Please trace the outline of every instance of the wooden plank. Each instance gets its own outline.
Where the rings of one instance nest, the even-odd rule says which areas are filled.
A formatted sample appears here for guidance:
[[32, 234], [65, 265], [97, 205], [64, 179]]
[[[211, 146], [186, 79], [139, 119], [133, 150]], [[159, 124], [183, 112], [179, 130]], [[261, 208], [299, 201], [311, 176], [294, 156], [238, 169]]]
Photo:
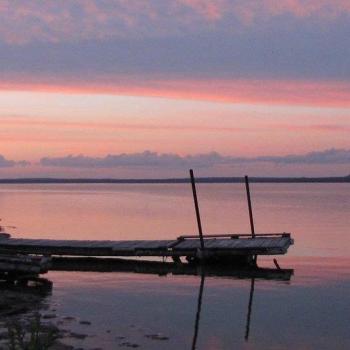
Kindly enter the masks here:
[[173, 242], [175, 241], [168, 241], [162, 240], [164, 241], [145, 241], [142, 246], [136, 247], [139, 249], [167, 249], [169, 245], [170, 242], [174, 243]]
[[205, 246], [207, 249], [211, 249], [216, 247], [217, 243], [217, 240], [215, 239], [208, 239], [206, 240], [205, 241]]
[[192, 249], [197, 249], [201, 247], [200, 242], [201, 241], [192, 239], [190, 240], [185, 240], [180, 243], [174, 248], [175, 250]]
[[240, 239], [231, 239], [229, 240], [228, 240], [227, 244], [228, 248], [232, 249], [236, 249], [239, 245], [240, 243]]
[[[250, 239], [240, 239], [239, 238], [238, 243], [236, 247], [238, 249], [245, 249], [249, 248]], [[254, 241], [253, 243], [255, 244]]]
[[[10, 239], [0, 240], [0, 250], [7, 251], [13, 253], [41, 254], [64, 255], [99, 256], [103, 255], [110, 256], [131, 256], [135, 255], [154, 256], [168, 256], [188, 255], [196, 256], [197, 250], [201, 247], [199, 239], [167, 240], [143, 240], [105, 241], [89, 240], [56, 240], [34, 239]], [[205, 239], [205, 244], [206, 250], [216, 252], [215, 254], [253, 254], [284, 254], [293, 242], [291, 238], [287, 236], [283, 237], [270, 237], [265, 236], [254, 238], [209, 238]]]

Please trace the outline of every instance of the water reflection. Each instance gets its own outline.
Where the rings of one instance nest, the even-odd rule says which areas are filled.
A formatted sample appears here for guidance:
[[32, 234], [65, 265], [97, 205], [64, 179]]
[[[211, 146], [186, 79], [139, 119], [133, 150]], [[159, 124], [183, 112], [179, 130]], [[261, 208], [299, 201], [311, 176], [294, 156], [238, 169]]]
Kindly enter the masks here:
[[294, 272], [294, 269], [287, 269], [251, 266], [241, 266], [217, 264], [203, 265], [197, 264], [179, 263], [155, 261], [136, 260], [130, 259], [107, 258], [81, 257], [52, 257], [52, 271], [74, 271], [97, 272], [129, 272], [141, 274], [155, 274], [159, 276], [173, 275], [194, 276], [201, 276], [226, 277], [241, 279], [246, 279], [257, 278], [266, 280], [285, 281], [289, 281]]
[[253, 310], [253, 301], [256, 279], [289, 282], [294, 271], [293, 269], [268, 268], [244, 266], [240, 267], [235, 266], [215, 265], [199, 265], [172, 263], [153, 261], [127, 260], [117, 259], [82, 258], [54, 258], [53, 263], [53, 270], [60, 271], [64, 271], [123, 272], [131, 272], [137, 274], [155, 274], [159, 276], [174, 275], [178, 276], [183, 275], [191, 275], [200, 276], [200, 282], [198, 291], [197, 304], [191, 349], [197, 349], [197, 343], [200, 331], [200, 322], [202, 307], [206, 308], [203, 302], [203, 295], [205, 291], [205, 281], [206, 277], [245, 279], [250, 281], [250, 289], [246, 316], [244, 336], [245, 341], [249, 341], [250, 325], [251, 317]]
[[202, 304], [202, 299], [204, 286], [205, 276], [206, 275], [202, 274], [201, 277], [199, 292], [198, 299], [196, 316], [194, 330], [194, 334], [192, 344], [191, 350], [196, 350], [199, 327], [200, 316]]
[[[205, 275], [204, 272], [201, 276], [198, 298], [196, 317], [194, 329], [194, 333], [192, 345], [191, 350], [193, 350], [197, 349], [197, 342], [199, 327], [200, 317], [202, 305], [202, 301], [204, 286], [205, 279]], [[255, 278], [251, 278], [251, 284], [249, 298], [248, 308], [246, 320], [245, 335], [244, 337], [246, 342], [249, 340], [250, 326], [251, 315], [252, 313], [253, 299], [255, 282]]]
[[19, 283], [20, 284], [15, 284], [10, 282], [2, 281], [0, 284], [0, 317], [18, 314], [40, 308], [43, 304], [46, 298], [50, 296], [52, 291], [51, 284], [48, 283], [42, 284], [27, 285]]
[[[137, 239], [172, 239], [180, 235], [197, 233], [196, 223], [193, 216], [193, 200], [187, 184], [180, 185], [0, 185], [0, 205], [1, 217], [18, 228], [13, 236], [27, 238], [84, 239], [128, 240]], [[251, 184], [254, 194], [254, 221], [259, 232], [291, 231], [297, 244], [290, 250], [289, 255], [300, 256], [339, 256], [348, 257], [348, 235], [350, 203], [350, 184]], [[250, 231], [247, 218], [246, 197], [244, 188], [241, 184], [199, 184], [201, 213], [204, 233], [218, 234]]]

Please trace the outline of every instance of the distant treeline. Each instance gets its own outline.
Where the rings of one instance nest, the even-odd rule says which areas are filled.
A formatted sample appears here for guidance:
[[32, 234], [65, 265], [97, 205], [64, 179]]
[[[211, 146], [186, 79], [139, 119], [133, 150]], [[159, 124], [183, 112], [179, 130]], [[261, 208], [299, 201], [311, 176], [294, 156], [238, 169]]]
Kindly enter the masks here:
[[[155, 179], [120, 179], [102, 178], [98, 179], [84, 178], [79, 178], [73, 179], [69, 178], [17, 178], [15, 179], [0, 179], [0, 184], [178, 184], [191, 182], [189, 178], [177, 178]], [[350, 175], [343, 177], [249, 177], [250, 182], [257, 183], [350, 183]], [[240, 183], [244, 182], [244, 177], [198, 177], [195, 182], [202, 183]]]

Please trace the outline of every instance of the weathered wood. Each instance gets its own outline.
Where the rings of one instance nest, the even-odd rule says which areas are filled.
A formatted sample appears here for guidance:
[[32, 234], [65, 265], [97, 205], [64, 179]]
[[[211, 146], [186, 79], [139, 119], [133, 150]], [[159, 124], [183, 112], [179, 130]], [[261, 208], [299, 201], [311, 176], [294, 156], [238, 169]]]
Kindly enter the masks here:
[[51, 259], [46, 257], [27, 256], [19, 255], [0, 255], [0, 280], [16, 280], [32, 278], [37, 278], [39, 274], [42, 274], [47, 272], [51, 265]]
[[[230, 234], [207, 234], [202, 236], [205, 238], [231, 238], [233, 239], [246, 237], [251, 238], [251, 234], [239, 233], [234, 233]], [[256, 233], [255, 235], [256, 239], [258, 237], [271, 237], [275, 236], [282, 237], [289, 237], [292, 235], [289, 233], [284, 232], [282, 233]], [[195, 235], [183, 235], [178, 237], [179, 240], [188, 239], [196, 239], [199, 237]]]
[[190, 174], [192, 189], [195, 207], [195, 209], [197, 221], [199, 233], [199, 237], [201, 246], [201, 249], [204, 249], [205, 245], [204, 244], [202, 228], [200, 215], [198, 202], [196, 190], [194, 174], [192, 169], [190, 169]]
[[0, 240], [3, 239], [7, 239], [11, 237], [11, 235], [7, 233], [1, 232], [0, 230]]
[[247, 196], [248, 205], [249, 215], [251, 230], [252, 238], [255, 238], [255, 232], [253, 216], [252, 209], [251, 198], [250, 194], [249, 181], [248, 176], [245, 176], [245, 181]]
[[[182, 257], [180, 256], [201, 258], [198, 254], [198, 249], [201, 249], [202, 245], [200, 239], [187, 239], [182, 237], [178, 240], [133, 240], [122, 241], [70, 240], [20, 239], [13, 238], [3, 239], [0, 240], [0, 252], [8, 254], [32, 254], [62, 256], [154, 256], [163, 257], [167, 256]], [[290, 246], [294, 243], [289, 234], [274, 234], [268, 237], [266, 234], [263, 236], [256, 235], [256, 238], [250, 238], [246, 235], [239, 235], [238, 238], [233, 239], [228, 236], [216, 238], [212, 235], [208, 236], [203, 239], [205, 247], [202, 257], [218, 257], [238, 255], [270, 255], [285, 254]]]

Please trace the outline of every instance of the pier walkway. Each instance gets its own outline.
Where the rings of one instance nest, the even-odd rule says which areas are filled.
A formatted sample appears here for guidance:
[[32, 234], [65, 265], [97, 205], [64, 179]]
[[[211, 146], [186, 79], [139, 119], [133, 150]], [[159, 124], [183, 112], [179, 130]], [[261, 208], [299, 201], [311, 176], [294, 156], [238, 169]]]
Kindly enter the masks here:
[[209, 235], [203, 236], [204, 249], [201, 249], [201, 243], [197, 236], [181, 236], [174, 240], [133, 240], [117, 241], [95, 240], [62, 240], [38, 239], [12, 238], [5, 234], [0, 235], [0, 252], [8, 254], [31, 254], [61, 256], [93, 256], [116, 257], [171, 257], [175, 259], [182, 257], [189, 259], [200, 259], [209, 257], [222, 258], [237, 256], [278, 255], [285, 254], [293, 241], [289, 233], [275, 233], [273, 234], [257, 234], [253, 237], [249, 234], [239, 234]]

